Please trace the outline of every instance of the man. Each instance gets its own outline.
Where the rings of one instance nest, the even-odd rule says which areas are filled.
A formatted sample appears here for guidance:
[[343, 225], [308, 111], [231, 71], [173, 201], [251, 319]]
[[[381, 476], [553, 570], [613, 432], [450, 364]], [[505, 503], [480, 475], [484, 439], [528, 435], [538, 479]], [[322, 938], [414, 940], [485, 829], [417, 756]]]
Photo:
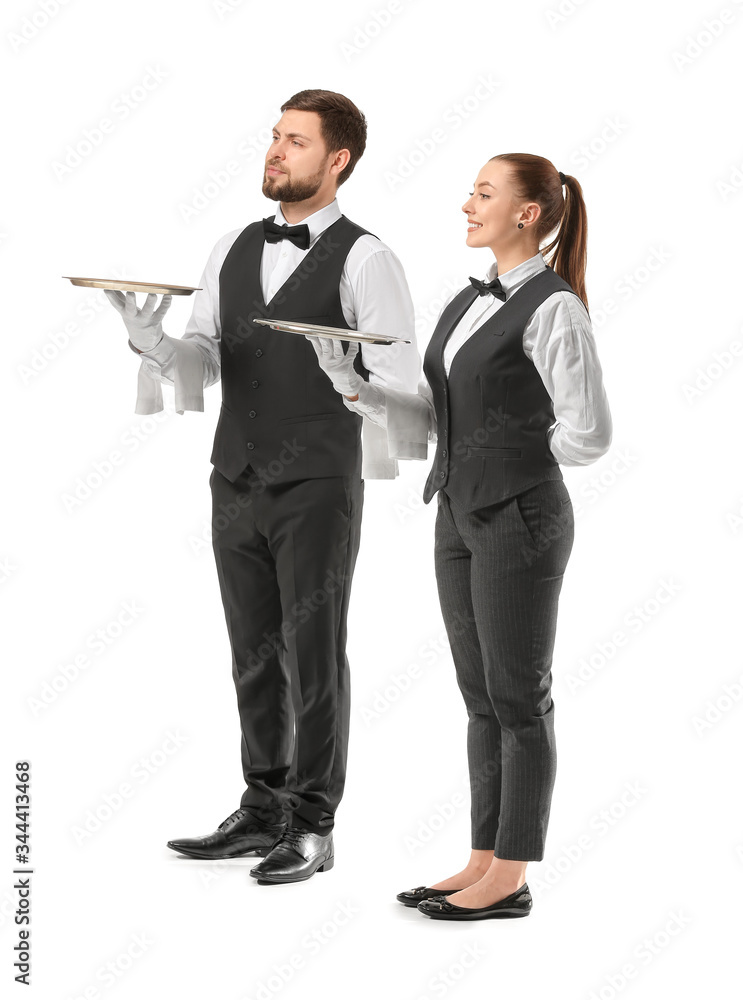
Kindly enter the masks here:
[[223, 401], [211, 457], [215, 555], [231, 648], [242, 736], [241, 751], [246, 788], [238, 809], [208, 836], [169, 841], [169, 848], [198, 859], [234, 857], [255, 851], [265, 857], [250, 873], [262, 882], [297, 882], [332, 867], [334, 815], [344, 788], [349, 720], [349, 669], [345, 651], [347, 610], [360, 533], [364, 478], [394, 478], [397, 464], [387, 458], [386, 443], [336, 390], [307, 338], [253, 323], [259, 317], [284, 318], [406, 338], [410, 345], [361, 345], [356, 378], [415, 392], [421, 364], [415, 343], [412, 303], [400, 262], [385, 244], [341, 214], [335, 195], [366, 148], [366, 119], [346, 96], [323, 90], [305, 90], [284, 103], [266, 157], [262, 193], [280, 203], [274, 216], [227, 234], [215, 245], [204, 272], [184, 338], [168, 338], [160, 326], [170, 298], [154, 310], [155, 295], [138, 311], [133, 293], [106, 293], [128, 326], [131, 344], [142, 356], [137, 413], [162, 409], [161, 381], [175, 386], [176, 410], [203, 410], [203, 388], [222, 378]]

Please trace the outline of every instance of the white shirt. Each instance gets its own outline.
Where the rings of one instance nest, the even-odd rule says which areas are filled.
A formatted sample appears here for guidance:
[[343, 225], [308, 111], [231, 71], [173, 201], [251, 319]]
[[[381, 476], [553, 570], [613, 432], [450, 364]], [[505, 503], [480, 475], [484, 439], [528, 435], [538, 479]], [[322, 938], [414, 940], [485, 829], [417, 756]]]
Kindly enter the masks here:
[[[612, 435], [612, 421], [602, 379], [602, 372], [587, 310], [581, 300], [571, 292], [558, 291], [551, 294], [535, 311], [527, 323], [523, 335], [523, 352], [533, 363], [553, 403], [555, 420], [548, 431], [549, 447], [556, 460], [563, 465], [585, 465], [595, 461], [608, 450]], [[416, 395], [389, 387], [365, 384], [360, 387], [358, 401], [345, 400], [347, 407], [355, 409], [387, 430], [390, 458], [426, 459], [428, 441], [436, 441], [436, 419], [430, 386], [422, 374]], [[476, 297], [446, 341], [443, 359], [447, 376], [454, 356], [463, 343], [505, 303], [489, 292]], [[499, 277], [508, 298], [529, 279], [547, 268], [543, 255], [539, 252]], [[498, 275], [497, 260], [489, 269], [485, 280], [491, 281]], [[458, 292], [454, 291], [443, 306], [442, 312]]]
[[[338, 288], [343, 315], [349, 328], [407, 339], [411, 344], [395, 345], [360, 344], [361, 357], [372, 384], [414, 393], [422, 370], [414, 329], [414, 308], [403, 269], [398, 257], [374, 235], [363, 235], [353, 244], [347, 256]], [[243, 228], [226, 233], [214, 246], [199, 282], [202, 290], [195, 292], [192, 313], [182, 339], [166, 335], [154, 349], [142, 353], [135, 413], [148, 414], [163, 410], [161, 382], [175, 387], [175, 410], [181, 414], [186, 410], [203, 411], [203, 389], [220, 379], [220, 344], [219, 273], [227, 254]], [[267, 304], [295, 270], [323, 232], [342, 215], [336, 200], [301, 221], [309, 227], [310, 247], [304, 251], [287, 240], [264, 244], [260, 270], [261, 289]], [[364, 418], [362, 430], [363, 478], [393, 478], [398, 474], [397, 461], [387, 455], [386, 434], [376, 423]], [[274, 220], [280, 226], [286, 221], [279, 203]], [[269, 330], [273, 336], [285, 337], [293, 334]]]

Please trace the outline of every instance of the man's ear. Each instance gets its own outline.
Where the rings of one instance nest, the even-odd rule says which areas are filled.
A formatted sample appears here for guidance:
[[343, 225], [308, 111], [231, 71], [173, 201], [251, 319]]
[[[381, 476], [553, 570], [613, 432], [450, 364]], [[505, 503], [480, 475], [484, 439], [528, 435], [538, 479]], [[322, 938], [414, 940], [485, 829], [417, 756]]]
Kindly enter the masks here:
[[335, 176], [339, 176], [348, 164], [350, 160], [350, 151], [345, 148], [339, 150], [334, 154], [329, 154], [333, 156], [333, 163], [330, 170], [335, 170]]

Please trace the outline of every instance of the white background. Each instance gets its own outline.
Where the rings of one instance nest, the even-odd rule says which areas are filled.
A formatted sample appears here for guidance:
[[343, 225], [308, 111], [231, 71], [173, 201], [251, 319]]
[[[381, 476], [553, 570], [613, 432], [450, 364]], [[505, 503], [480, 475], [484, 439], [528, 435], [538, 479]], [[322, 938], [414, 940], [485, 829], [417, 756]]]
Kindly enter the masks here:
[[[743, 149], [737, 123], [743, 7], [740, 3], [604, 3], [282, 2], [44, 0], [4, 5], [2, 16], [4, 140], [0, 258], [4, 283], [2, 614], [5, 643], [0, 898], [1, 988], [14, 989], [13, 763], [32, 761], [33, 996], [46, 998], [173, 996], [190, 998], [523, 996], [560, 998], [689, 996], [726, 989], [736, 969], [743, 859], [739, 766], [741, 751], [740, 566], [743, 514], [738, 416], [742, 381], [739, 245]], [[259, 191], [266, 145], [282, 101], [307, 86], [343, 91], [366, 113], [368, 149], [338, 197], [342, 212], [386, 241], [405, 264], [423, 352], [443, 299], [493, 260], [466, 247], [462, 205], [481, 165], [497, 152], [527, 151], [543, 155], [582, 184], [589, 217], [588, 297], [615, 427], [612, 450], [592, 467], [564, 470], [576, 512], [576, 539], [561, 598], [553, 674], [559, 763], [545, 859], [527, 869], [535, 905], [528, 921], [434, 922], [394, 901], [397, 891], [452, 876], [470, 855], [465, 714], [441, 620], [433, 570], [434, 507], [420, 501], [429, 462], [404, 462], [397, 481], [367, 481], [362, 539], [349, 616], [353, 704], [346, 792], [336, 818], [336, 866], [302, 884], [263, 888], [247, 875], [252, 858], [212, 865], [179, 858], [164, 847], [168, 838], [208, 833], [238, 805], [242, 786], [229, 648], [208, 535], [210, 450], [220, 399], [219, 385], [206, 391], [205, 413], [173, 414], [170, 387], [158, 420], [133, 414], [138, 366], [121, 322], [101, 294], [73, 287], [60, 275], [111, 275], [195, 285], [216, 239], [275, 210]], [[74, 506], [64, 502], [116, 452], [124, 459]], [[190, 312], [190, 299], [174, 299], [164, 329], [180, 336]], [[125, 629], [115, 624], [126, 602], [139, 609]], [[216, 183], [233, 160], [239, 170], [221, 190]], [[99, 628], [108, 638], [100, 654], [89, 643]]]

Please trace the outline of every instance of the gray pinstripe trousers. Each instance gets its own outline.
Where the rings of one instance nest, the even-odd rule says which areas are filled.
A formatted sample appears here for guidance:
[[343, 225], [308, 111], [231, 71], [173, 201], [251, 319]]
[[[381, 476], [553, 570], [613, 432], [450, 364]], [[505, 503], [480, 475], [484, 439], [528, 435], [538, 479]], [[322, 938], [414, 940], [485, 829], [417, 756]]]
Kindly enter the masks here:
[[467, 514], [440, 489], [435, 536], [435, 567], [441, 606], [455, 666], [457, 680], [469, 715], [467, 745], [471, 795], [472, 849], [493, 851], [499, 859], [542, 861], [556, 769], [554, 706], [551, 696], [551, 670], [559, 594], [573, 542], [574, 526], [572, 504], [563, 480], [547, 480], [510, 499]]

